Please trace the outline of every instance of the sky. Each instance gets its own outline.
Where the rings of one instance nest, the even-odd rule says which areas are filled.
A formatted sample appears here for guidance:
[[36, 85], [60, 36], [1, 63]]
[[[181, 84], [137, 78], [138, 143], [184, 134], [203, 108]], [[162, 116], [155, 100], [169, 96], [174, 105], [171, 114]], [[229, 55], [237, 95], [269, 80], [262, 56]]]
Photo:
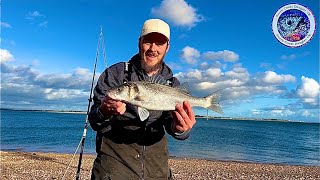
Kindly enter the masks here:
[[[26, 1], [14, 0], [1, 0], [1, 108], [45, 110], [67, 110], [86, 111], [87, 107], [95, 59], [98, 51], [97, 77], [109, 66], [115, 63], [128, 60], [138, 52], [138, 38], [144, 21], [151, 18], [159, 18], [165, 20], [171, 27], [170, 49], [164, 60], [171, 67], [176, 77], [182, 82], [187, 82], [192, 96], [204, 97], [218, 90], [221, 94], [220, 103], [225, 114], [221, 115], [209, 110], [209, 116], [265, 118], [275, 118], [296, 121], [319, 122], [319, 30], [317, 29], [312, 39], [305, 45], [295, 48], [288, 47], [280, 43], [273, 34], [271, 25], [273, 17], [278, 10], [286, 4], [297, 3], [307, 7], [313, 12], [318, 28], [319, 18], [319, 4], [318, 0], [274, 1], [235, 1], [157, 0], [152, 1], [142, 0], [94, 0], [72, 0], [68, 1], [56, 0], [30, 0]], [[98, 42], [102, 26], [104, 42], [98, 49]], [[194, 108], [195, 114], [206, 115], [206, 109]], [[106, 64], [104, 62], [103, 52], [105, 52]]]

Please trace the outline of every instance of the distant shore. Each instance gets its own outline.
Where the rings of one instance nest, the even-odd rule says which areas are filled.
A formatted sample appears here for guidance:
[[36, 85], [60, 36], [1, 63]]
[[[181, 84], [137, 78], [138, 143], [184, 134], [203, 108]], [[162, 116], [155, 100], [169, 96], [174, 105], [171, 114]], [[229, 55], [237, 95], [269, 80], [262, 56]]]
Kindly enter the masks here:
[[[197, 115], [196, 118], [203, 119], [207, 119], [224, 120], [244, 120], [261, 121], [268, 121], [285, 122], [292, 122], [289, 120], [282, 119], [268, 118], [253, 118], [247, 117], [249, 118], [237, 117], [219, 117], [211, 116], [205, 117], [207, 116], [201, 116]], [[294, 122], [296, 121], [291, 121]]]
[[[240, 117], [224, 117], [208, 116], [196, 115], [196, 118], [203, 119], [220, 120], [244, 120], [261, 121], [267, 121], [284, 122], [300, 122], [298, 121], [292, 121], [283, 119], [267, 118], [254, 118], [246, 117], [248, 118]], [[38, 112], [42, 112], [59, 113], [77, 114], [86, 114], [88, 113], [84, 111], [80, 111], [62, 110], [25, 110], [7, 109], [1, 108], [1, 110], [19, 111], [25, 111]]]
[[88, 112], [82, 111], [76, 111], [64, 110], [66, 111], [60, 110], [25, 110], [9, 109], [5, 109], [1, 108], [1, 110], [15, 111], [19, 111], [34, 112], [44, 112], [59, 113], [63, 113], [78, 114], [85, 114]]
[[[170, 158], [169, 163], [172, 170], [174, 179], [180, 180], [189, 179], [320, 179], [320, 166], [298, 166], [282, 165], [268, 164], [248, 163], [238, 162], [216, 161], [200, 159], [174, 158]], [[0, 169], [1, 179], [62, 179], [65, 173], [64, 179], [75, 179], [77, 169], [78, 155], [74, 157], [69, 169], [67, 168], [72, 158], [71, 154], [46, 153], [30, 152], [12, 152], [0, 151], [1, 157], [1, 164]], [[90, 179], [91, 170], [95, 155], [91, 155], [85, 154], [83, 157], [81, 175], [81, 179]]]
[[56, 113], [60, 113], [73, 114], [87, 114], [87, 112], [79, 111], [45, 111], [47, 112]]

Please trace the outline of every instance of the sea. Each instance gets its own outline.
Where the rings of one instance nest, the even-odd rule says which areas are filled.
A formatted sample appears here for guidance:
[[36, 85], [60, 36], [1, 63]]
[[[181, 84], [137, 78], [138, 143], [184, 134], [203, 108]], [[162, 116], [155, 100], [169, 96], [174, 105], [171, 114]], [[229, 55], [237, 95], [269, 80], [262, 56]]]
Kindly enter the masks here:
[[[192, 130], [190, 137], [186, 140], [180, 141], [168, 136], [169, 145], [168, 145], [170, 156], [180, 158], [199, 158], [211, 160], [262, 163], [315, 166], [320, 166], [320, 123], [289, 122], [267, 121], [239, 120], [197, 119], [197, 123]], [[76, 150], [82, 137], [86, 115], [84, 114], [61, 113], [33, 111], [1, 110], [1, 151], [10, 151], [41, 152], [69, 153], [73, 154]], [[89, 126], [85, 143], [84, 154], [95, 154], [95, 133]]]

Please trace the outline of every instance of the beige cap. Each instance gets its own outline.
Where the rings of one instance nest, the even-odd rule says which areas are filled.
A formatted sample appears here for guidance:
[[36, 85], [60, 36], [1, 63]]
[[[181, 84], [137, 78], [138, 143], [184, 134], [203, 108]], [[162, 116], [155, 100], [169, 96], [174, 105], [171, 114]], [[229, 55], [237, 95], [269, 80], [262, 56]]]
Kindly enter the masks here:
[[145, 21], [143, 27], [141, 31], [140, 37], [141, 37], [150, 33], [155, 32], [162, 34], [168, 39], [169, 42], [170, 38], [170, 29], [169, 25], [165, 22], [159, 19], [150, 19]]

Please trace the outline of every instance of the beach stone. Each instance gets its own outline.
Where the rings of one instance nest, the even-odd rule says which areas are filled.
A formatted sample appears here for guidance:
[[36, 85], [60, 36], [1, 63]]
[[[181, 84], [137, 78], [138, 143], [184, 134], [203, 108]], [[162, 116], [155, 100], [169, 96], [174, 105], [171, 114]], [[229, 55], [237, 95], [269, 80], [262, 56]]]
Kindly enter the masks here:
[[[275, 179], [307, 179], [313, 180], [320, 179], [320, 166], [292, 166], [288, 165], [266, 164], [218, 161], [200, 159], [176, 158], [169, 159], [169, 164], [172, 170], [173, 178], [177, 180], [210, 179]], [[77, 170], [78, 156], [76, 156], [72, 159], [73, 154], [65, 154], [43, 153], [10, 152], [0, 151], [1, 155], [0, 158], [1, 162], [0, 171], [1, 172], [0, 179], [6, 180], [19, 179], [60, 179], [75, 179]], [[96, 155], [85, 155], [83, 157], [81, 173], [81, 179], [90, 179], [92, 166]]]

